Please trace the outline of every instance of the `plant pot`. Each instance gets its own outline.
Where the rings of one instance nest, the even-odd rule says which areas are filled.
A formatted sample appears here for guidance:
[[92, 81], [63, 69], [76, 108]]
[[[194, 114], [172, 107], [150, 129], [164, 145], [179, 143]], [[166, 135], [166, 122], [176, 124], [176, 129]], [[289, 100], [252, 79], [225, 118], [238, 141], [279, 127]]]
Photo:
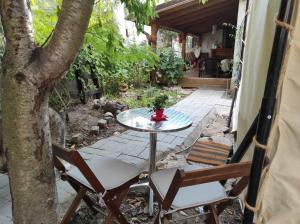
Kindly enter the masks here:
[[151, 120], [156, 121], [162, 121], [166, 120], [166, 115], [164, 113], [164, 109], [157, 109], [153, 112], [156, 112], [152, 115]]
[[159, 119], [163, 118], [164, 113], [164, 109], [159, 109], [155, 110], [155, 115], [157, 119]]

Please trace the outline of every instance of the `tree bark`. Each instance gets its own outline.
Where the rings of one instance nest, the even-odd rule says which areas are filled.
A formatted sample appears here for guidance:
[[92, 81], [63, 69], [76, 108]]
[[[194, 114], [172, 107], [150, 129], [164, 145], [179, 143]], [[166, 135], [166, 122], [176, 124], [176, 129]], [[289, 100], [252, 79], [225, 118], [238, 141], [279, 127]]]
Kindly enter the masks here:
[[29, 6], [27, 0], [1, 0], [1, 18], [5, 33], [6, 43], [2, 71], [2, 105], [3, 127], [3, 145], [7, 160], [12, 200], [13, 221], [17, 224], [57, 224], [55, 178], [52, 160], [51, 141], [49, 125], [48, 93], [69, 68], [82, 44], [94, 3], [94, 0], [64, 0], [59, 18], [51, 40], [45, 48], [34, 47], [31, 17]]
[[[66, 131], [64, 119], [53, 109], [49, 107], [49, 117], [50, 127], [51, 139], [53, 143], [60, 145], [65, 146], [65, 139]], [[5, 154], [3, 149], [2, 132], [2, 114], [0, 111], [0, 172], [7, 172], [7, 166]]]

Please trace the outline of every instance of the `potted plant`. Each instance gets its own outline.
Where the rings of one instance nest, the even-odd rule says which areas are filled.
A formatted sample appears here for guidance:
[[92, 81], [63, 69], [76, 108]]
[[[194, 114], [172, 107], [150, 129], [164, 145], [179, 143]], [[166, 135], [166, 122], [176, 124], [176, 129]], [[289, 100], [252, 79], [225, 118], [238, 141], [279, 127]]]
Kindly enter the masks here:
[[156, 97], [155, 98], [153, 102], [153, 110], [155, 113], [156, 114], [152, 115], [152, 120], [159, 121], [165, 120], [166, 118], [166, 116], [164, 114], [164, 108], [166, 105], [167, 99], [168, 101], [168, 96], [166, 95], [160, 95]]

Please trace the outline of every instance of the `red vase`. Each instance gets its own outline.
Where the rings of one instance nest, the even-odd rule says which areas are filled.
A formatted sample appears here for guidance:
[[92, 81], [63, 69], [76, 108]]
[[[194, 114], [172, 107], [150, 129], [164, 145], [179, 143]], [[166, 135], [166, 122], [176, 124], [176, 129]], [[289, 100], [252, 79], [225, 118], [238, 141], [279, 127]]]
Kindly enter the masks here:
[[164, 109], [158, 109], [156, 110], [155, 111], [155, 116], [157, 120], [163, 120], [164, 118]]

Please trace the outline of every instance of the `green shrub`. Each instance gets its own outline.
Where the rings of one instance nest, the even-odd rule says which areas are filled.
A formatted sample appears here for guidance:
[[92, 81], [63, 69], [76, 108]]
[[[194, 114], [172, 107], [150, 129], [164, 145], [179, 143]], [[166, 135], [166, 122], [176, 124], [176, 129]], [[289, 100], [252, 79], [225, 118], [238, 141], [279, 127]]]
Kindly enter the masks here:
[[168, 85], [173, 85], [177, 84], [179, 79], [184, 76], [183, 75], [183, 69], [184, 63], [183, 59], [182, 59], [176, 55], [173, 49], [169, 48], [161, 48], [163, 49], [159, 49], [158, 54], [160, 59], [160, 63], [159, 63], [157, 68], [159, 73], [160, 78], [162, 82], [167, 84]]

